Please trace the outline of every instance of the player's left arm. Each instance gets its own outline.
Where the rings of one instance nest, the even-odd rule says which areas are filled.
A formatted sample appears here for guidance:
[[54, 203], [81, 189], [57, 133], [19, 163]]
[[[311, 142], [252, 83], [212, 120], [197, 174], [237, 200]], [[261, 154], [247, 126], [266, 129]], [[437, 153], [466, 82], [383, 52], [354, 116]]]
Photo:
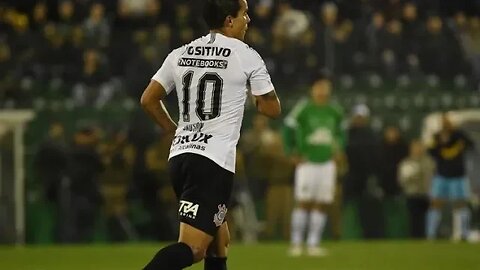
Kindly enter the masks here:
[[296, 138], [297, 134], [297, 129], [303, 112], [305, 108], [307, 103], [307, 99], [301, 99], [287, 115], [284, 120], [284, 124], [282, 130], [282, 136], [285, 150], [288, 155], [296, 156], [300, 147]]
[[466, 149], [471, 150], [475, 150], [475, 145], [473, 141], [466, 133], [462, 131], [461, 134], [463, 141], [464, 139]]
[[337, 152], [342, 152], [344, 151], [347, 139], [346, 126], [344, 115], [342, 108], [338, 107], [340, 108], [337, 108], [337, 120], [335, 130], [335, 138], [336, 148]]
[[175, 131], [177, 126], [170, 116], [167, 110], [162, 101], [167, 95], [165, 88], [158, 82], [152, 79], [149, 84], [143, 93], [141, 99], [141, 104], [143, 108], [150, 116], [162, 129], [168, 133], [171, 133]]
[[281, 107], [279, 99], [274, 89], [271, 91], [265, 94], [257, 96], [254, 96], [254, 102], [258, 112], [262, 114], [272, 118], [276, 118], [280, 116], [281, 112]]

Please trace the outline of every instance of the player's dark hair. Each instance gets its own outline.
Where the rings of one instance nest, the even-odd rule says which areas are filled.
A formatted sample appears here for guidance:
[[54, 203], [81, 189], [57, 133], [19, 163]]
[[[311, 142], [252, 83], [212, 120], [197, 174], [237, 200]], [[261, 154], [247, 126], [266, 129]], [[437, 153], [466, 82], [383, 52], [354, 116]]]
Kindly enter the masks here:
[[203, 13], [203, 17], [209, 29], [217, 29], [222, 28], [226, 17], [229, 16], [236, 17], [241, 7], [239, 0], [206, 0], [204, 7]]
[[311, 84], [313, 84], [319, 81], [321, 81], [326, 80], [331, 82], [332, 84], [332, 77], [330, 73], [330, 72], [322, 70], [322, 71], [317, 72], [313, 77], [311, 81]]

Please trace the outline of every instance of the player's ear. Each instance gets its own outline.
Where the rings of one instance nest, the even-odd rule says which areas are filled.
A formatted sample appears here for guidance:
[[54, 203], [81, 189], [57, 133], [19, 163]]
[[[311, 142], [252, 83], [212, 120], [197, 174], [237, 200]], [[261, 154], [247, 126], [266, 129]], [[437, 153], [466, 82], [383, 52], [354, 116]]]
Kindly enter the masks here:
[[233, 27], [233, 17], [229, 15], [229, 16], [226, 17], [224, 25], [226, 26], [224, 27], [231, 28]]

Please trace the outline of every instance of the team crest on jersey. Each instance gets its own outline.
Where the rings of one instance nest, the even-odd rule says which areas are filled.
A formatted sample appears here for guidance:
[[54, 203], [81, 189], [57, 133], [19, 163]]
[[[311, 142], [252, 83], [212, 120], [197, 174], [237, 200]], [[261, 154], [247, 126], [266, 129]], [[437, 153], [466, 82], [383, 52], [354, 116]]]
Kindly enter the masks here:
[[225, 218], [226, 214], [228, 210], [225, 204], [221, 205], [218, 205], [218, 210], [219, 210], [214, 216], [214, 220], [213, 220], [216, 226], [218, 227], [222, 225]]
[[182, 200], [180, 200], [179, 215], [185, 217], [192, 218], [190, 219], [195, 219], [199, 208], [199, 205], [188, 201]]

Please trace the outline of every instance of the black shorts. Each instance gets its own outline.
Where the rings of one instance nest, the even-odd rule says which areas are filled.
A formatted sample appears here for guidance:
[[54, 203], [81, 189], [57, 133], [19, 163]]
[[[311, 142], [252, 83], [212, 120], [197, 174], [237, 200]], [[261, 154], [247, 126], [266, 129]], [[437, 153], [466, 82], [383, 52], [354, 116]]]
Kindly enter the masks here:
[[179, 201], [179, 217], [180, 221], [188, 224], [210, 235], [215, 236], [219, 226], [224, 222], [232, 191], [233, 181], [233, 173], [221, 167], [213, 161], [204, 156], [191, 153], [186, 153], [171, 158], [169, 162], [170, 172], [172, 182], [174, 190]]

